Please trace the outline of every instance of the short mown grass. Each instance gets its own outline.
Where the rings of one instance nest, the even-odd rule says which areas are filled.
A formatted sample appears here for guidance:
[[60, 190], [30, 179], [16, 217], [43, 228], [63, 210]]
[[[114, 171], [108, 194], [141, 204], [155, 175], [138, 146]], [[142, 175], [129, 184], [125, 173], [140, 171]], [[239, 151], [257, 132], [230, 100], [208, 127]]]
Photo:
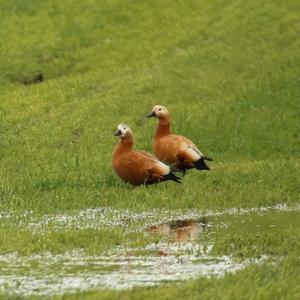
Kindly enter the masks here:
[[[34, 1], [0, 0], [0, 207], [2, 211], [12, 211], [17, 215], [27, 211], [38, 217], [48, 214], [75, 213], [80, 209], [104, 206], [140, 211], [156, 208], [179, 209], [207, 209], [220, 210], [232, 207], [252, 207], [273, 205], [279, 203], [294, 205], [300, 201], [300, 76], [299, 1], [228, 1], [222, 0], [202, 1], [119, 1]], [[300, 297], [299, 284], [299, 261], [295, 251], [287, 251], [298, 246], [299, 228], [291, 228], [289, 232], [263, 233], [257, 236], [226, 236], [215, 245], [219, 252], [237, 255], [258, 255], [265, 245], [268, 251], [287, 259], [276, 265], [253, 266], [223, 279], [202, 279], [193, 282], [147, 289], [138, 289], [122, 293], [101, 291], [85, 294], [85, 299], [146, 299], [150, 298], [173, 299], [217, 299], [296, 299]], [[157, 121], [145, 119], [145, 114], [156, 104], [166, 105], [172, 113], [174, 131], [192, 139], [204, 153], [214, 158], [210, 172], [190, 171], [180, 184], [166, 183], [154, 186], [134, 188], [123, 183], [113, 172], [111, 165], [111, 155], [117, 141], [112, 134], [119, 123], [126, 122], [133, 130], [138, 148], [152, 151], [151, 142]], [[18, 225], [0, 221], [0, 253], [17, 251], [26, 254], [42, 251], [61, 252], [76, 248], [99, 252], [130, 240], [139, 243], [137, 234], [123, 234], [123, 229], [49, 232], [41, 236], [25, 228], [20, 231]], [[43, 74], [43, 82], [33, 81], [39, 74]], [[74, 295], [69, 297], [81, 299], [82, 295]], [[253, 249], [256, 240], [257, 248]]]

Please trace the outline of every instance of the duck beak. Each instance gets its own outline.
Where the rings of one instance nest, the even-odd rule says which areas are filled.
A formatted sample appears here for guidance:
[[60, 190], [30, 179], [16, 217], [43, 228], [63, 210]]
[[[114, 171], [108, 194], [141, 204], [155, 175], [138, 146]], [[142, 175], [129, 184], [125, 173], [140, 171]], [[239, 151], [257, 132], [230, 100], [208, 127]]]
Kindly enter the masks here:
[[156, 115], [154, 111], [151, 112], [147, 115], [145, 116], [149, 118], [152, 117], [156, 117]]
[[114, 136], [118, 136], [122, 135], [122, 132], [119, 130], [115, 132], [114, 135]]

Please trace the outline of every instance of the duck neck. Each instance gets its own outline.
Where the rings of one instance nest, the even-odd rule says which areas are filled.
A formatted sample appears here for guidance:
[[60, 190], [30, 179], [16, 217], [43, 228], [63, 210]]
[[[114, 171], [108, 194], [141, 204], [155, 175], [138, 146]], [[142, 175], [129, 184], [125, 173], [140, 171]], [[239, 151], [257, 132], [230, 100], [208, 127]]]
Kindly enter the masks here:
[[115, 149], [114, 154], [114, 156], [116, 156], [128, 151], [131, 151], [133, 149], [134, 141], [133, 137], [131, 136], [125, 138], [121, 138]]
[[168, 117], [163, 119], [159, 119], [159, 123], [155, 134], [155, 139], [163, 137], [163, 136], [171, 134], [171, 120], [170, 116]]

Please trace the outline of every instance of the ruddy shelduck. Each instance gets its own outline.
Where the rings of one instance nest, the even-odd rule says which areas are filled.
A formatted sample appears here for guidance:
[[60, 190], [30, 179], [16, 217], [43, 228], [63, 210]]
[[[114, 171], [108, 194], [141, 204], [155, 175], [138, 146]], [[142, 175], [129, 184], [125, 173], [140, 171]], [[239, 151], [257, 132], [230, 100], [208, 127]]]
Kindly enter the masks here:
[[199, 170], [209, 170], [209, 168], [205, 161], [212, 161], [212, 159], [208, 157], [201, 153], [194, 143], [185, 137], [184, 136], [172, 134], [171, 129], [171, 116], [169, 112], [166, 107], [159, 105], [155, 105], [152, 110], [146, 117], [156, 117], [159, 119], [159, 123], [155, 133], [153, 144], [154, 151], [158, 159], [171, 165], [176, 169], [182, 170], [185, 174], [185, 170], [188, 169], [195, 168]]
[[112, 160], [113, 169], [120, 178], [127, 183], [134, 185], [151, 184], [169, 180], [180, 182], [180, 178], [175, 175], [167, 165], [159, 161], [156, 157], [145, 151], [133, 150], [134, 142], [132, 131], [126, 124], [121, 124], [117, 126], [117, 131], [113, 134], [120, 137], [120, 140], [113, 153]]

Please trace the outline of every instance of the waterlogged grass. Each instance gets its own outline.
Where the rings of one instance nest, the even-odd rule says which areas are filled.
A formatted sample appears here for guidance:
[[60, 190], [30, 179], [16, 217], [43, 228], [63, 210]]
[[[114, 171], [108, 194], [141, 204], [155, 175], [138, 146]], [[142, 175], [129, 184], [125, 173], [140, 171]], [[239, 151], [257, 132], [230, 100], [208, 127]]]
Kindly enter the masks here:
[[[0, 1], [0, 209], [0, 254], [16, 252], [24, 256], [42, 252], [63, 253], [75, 249], [81, 249], [90, 254], [104, 253], [117, 246], [141, 247], [164, 237], [134, 231], [135, 225], [124, 223], [94, 227], [65, 227], [67, 223], [61, 223], [59, 228], [51, 224], [38, 229], [32, 226], [32, 220], [44, 220], [46, 215], [75, 215], [86, 209], [104, 207], [138, 213], [155, 209], [179, 210], [221, 211], [231, 208], [268, 207], [281, 203], [292, 207], [299, 202], [300, 154], [300, 117], [299, 38], [300, 22], [298, 1], [222, 1], [85, 1], [79, 4], [72, 1]], [[256, 228], [255, 223], [262, 223], [269, 215], [258, 216], [259, 222], [246, 218], [237, 231], [234, 225], [235, 217], [229, 214], [224, 221], [229, 227], [204, 236], [214, 244], [213, 250], [216, 255], [233, 255], [236, 260], [266, 255], [278, 257], [277, 263], [251, 266], [235, 274], [230, 274], [221, 279], [203, 279], [181, 284], [152, 288], [140, 288], [121, 293], [104, 291], [83, 294], [86, 299], [146, 299], [158, 297], [162, 299], [199, 299], [299, 299], [299, 224], [294, 220], [300, 218], [297, 212], [285, 217], [275, 215], [278, 224], [284, 222], [286, 226]], [[214, 158], [210, 172], [191, 171], [184, 177], [182, 185], [166, 183], [155, 186], [133, 188], [123, 183], [112, 173], [111, 154], [117, 141], [112, 135], [118, 123], [127, 122], [133, 130], [138, 148], [151, 151], [151, 142], [157, 121], [144, 118], [154, 104], [165, 104], [173, 114], [173, 130], [191, 138], [204, 153]], [[65, 298], [83, 298], [80, 293]]]
[[242, 258], [249, 257], [257, 257], [264, 255], [281, 257], [292, 255], [299, 256], [299, 234], [300, 222], [299, 217], [300, 215], [298, 211], [293, 211], [287, 212], [282, 211], [276, 212], [271, 211], [263, 214], [259, 214], [255, 213], [243, 216], [231, 216], [230, 219], [227, 217], [221, 217], [218, 221], [228, 224], [224, 230], [217, 230], [210, 235], [210, 241], [213, 241], [214, 245], [214, 252], [220, 254], [231, 255]]
[[[23, 216], [23, 221], [18, 228], [18, 233], [6, 230], [6, 244], [0, 244], [0, 251], [7, 254], [0, 255], [0, 289], [6, 295], [35, 297], [59, 295], [65, 293], [73, 294], [77, 291], [79, 297], [107, 297], [120, 297], [120, 292], [105, 292], [105, 290], [117, 290], [135, 287], [134, 291], [139, 291], [138, 286], [152, 286], [164, 283], [165, 289], [158, 288], [168, 300], [171, 282], [185, 279], [195, 283], [207, 276], [218, 277], [231, 272], [238, 272], [242, 269], [252, 269], [252, 264], [277, 266], [291, 258], [298, 259], [300, 246], [299, 241], [299, 206], [291, 207], [277, 205], [273, 207], [245, 209], [230, 209], [223, 211], [188, 211], [184, 213], [179, 210], [171, 211], [161, 211], [157, 210], [133, 214], [128, 211], [108, 210], [88, 210], [77, 215], [49, 215], [37, 220], [29, 214]], [[98, 295], [81, 293], [89, 290], [101, 290]], [[110, 229], [102, 223], [109, 215]], [[197, 288], [188, 291], [191, 297], [197, 292]], [[6, 215], [6, 222], [12, 217]], [[154, 290], [149, 289], [149, 297]], [[133, 295], [124, 292], [129, 298]]]
[[[113, 247], [121, 244], [125, 246], [136, 245], [142, 245], [151, 241], [151, 239], [147, 239], [139, 234], [130, 233], [126, 232], [120, 228], [116, 229], [111, 229], [91, 230], [93, 229], [77, 230], [47, 231], [42, 233], [38, 233], [27, 230], [19, 230], [16, 234], [16, 229], [6, 230], [1, 230], [0, 233], [1, 238], [0, 249], [2, 253], [7, 253], [16, 251], [23, 255], [45, 251], [50, 251], [54, 253], [60, 253], [80, 248], [86, 250], [86, 253], [102, 253]], [[159, 238], [153, 237], [152, 241], [157, 242]]]
[[[291, 209], [277, 207], [273, 208], [254, 209], [232, 210], [221, 212], [208, 212], [203, 218], [197, 218], [197, 212], [193, 212], [195, 219], [187, 218], [192, 216], [190, 212], [176, 220], [177, 211], [164, 215], [163, 223], [149, 226], [142, 225], [155, 221], [155, 213], [145, 215], [142, 222], [140, 217], [124, 228], [122, 237], [116, 235], [116, 230], [111, 230], [111, 239], [94, 230], [93, 234], [98, 235], [94, 245], [89, 231], [82, 231], [74, 238], [73, 231], [69, 230], [69, 236], [67, 240], [62, 239], [63, 234], [55, 234], [49, 235], [46, 228], [32, 227], [39, 230], [40, 240], [29, 254], [21, 251], [11, 252], [0, 256], [0, 289], [8, 295], [39, 296], [47, 296], [94, 290], [121, 290], [141, 286], [154, 286], [164, 283], [167, 288], [172, 286], [171, 282], [177, 282], [181, 280], [187, 280], [196, 282], [195, 278], [215, 277], [249, 268], [254, 264], [260, 265], [265, 264], [278, 265], [290, 257], [299, 256], [299, 237], [293, 228], [299, 227], [299, 206]], [[48, 239], [60, 248], [49, 251], [37, 247], [43, 245], [47, 245]], [[92, 244], [88, 247], [81, 243], [87, 239]], [[271, 231], [281, 234], [276, 239]], [[118, 239], [120, 243], [114, 246], [113, 239]], [[105, 296], [106, 292], [100, 292], [100, 297]], [[54, 226], [56, 232], [62, 229]], [[17, 240], [23, 239], [17, 234]], [[111, 295], [120, 295], [117, 291]], [[71, 249], [63, 245], [73, 246]], [[65, 222], [66, 227], [71, 224]], [[72, 217], [68, 221], [72, 223]]]
[[[181, 299], [185, 297], [189, 299], [200, 299], [198, 298], [215, 299], [217, 297], [221, 299], [275, 299], [291, 299], [295, 300], [299, 298], [300, 293], [299, 286], [299, 271], [300, 267], [298, 259], [289, 259], [283, 263], [275, 264], [266, 263], [258, 266], [251, 266], [235, 274], [227, 274], [223, 279], [210, 279], [202, 278], [196, 281], [186, 282], [176, 286], [172, 285], [164, 286], [153, 289], [143, 289], [139, 288], [132, 291], [118, 292], [109, 291], [100, 293], [92, 292], [79, 295], [87, 299], [151, 299], [158, 297], [165, 300], [174, 299]], [[66, 297], [56, 297], [53, 299], [77, 299], [78, 295], [70, 295]], [[283, 280], [283, 278], [290, 278], [290, 280]]]

